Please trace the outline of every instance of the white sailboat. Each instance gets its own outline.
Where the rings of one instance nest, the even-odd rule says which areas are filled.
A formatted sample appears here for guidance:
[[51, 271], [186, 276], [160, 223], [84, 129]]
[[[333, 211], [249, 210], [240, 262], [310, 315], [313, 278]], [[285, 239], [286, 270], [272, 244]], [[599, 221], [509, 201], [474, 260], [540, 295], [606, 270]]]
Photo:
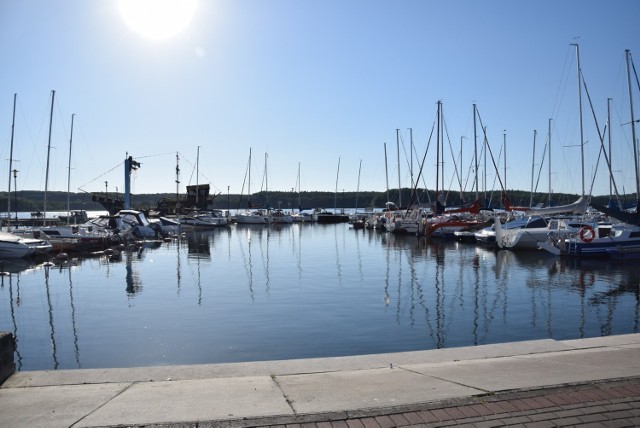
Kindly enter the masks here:
[[237, 224], [244, 225], [266, 225], [268, 222], [263, 210], [259, 209], [255, 209], [251, 201], [251, 193], [250, 191], [251, 175], [252, 151], [250, 147], [248, 166], [247, 165], [248, 181], [248, 190], [247, 192], [249, 200], [248, 201], [248, 209], [243, 211], [239, 211], [235, 216], [235, 220]]

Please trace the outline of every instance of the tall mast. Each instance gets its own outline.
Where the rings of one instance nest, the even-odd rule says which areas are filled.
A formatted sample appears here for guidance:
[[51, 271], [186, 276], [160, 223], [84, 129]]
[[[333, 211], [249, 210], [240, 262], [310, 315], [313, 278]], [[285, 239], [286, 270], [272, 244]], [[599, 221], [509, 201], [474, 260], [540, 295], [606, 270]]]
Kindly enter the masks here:
[[551, 128], [552, 120], [553, 119], [549, 118], [548, 125], [548, 179], [549, 193], [548, 198], [550, 204], [551, 202], [552, 193], [551, 172]]
[[199, 175], [199, 150], [201, 146], [197, 146], [197, 151], [196, 170], [196, 207], [198, 207], [199, 203], [199, 181], [198, 183]]
[[47, 204], [48, 181], [49, 171], [49, 163], [51, 144], [52, 123], [55, 94], [55, 90], [51, 90], [51, 103], [50, 118], [48, 140], [48, 147], [47, 154], [46, 171], [45, 182], [44, 203], [43, 212], [44, 210], [43, 222], [43, 226], [47, 227], [46, 226]]
[[580, 139], [581, 161], [581, 186], [582, 184], [581, 196], [585, 197], [585, 187], [584, 164], [584, 147], [583, 124], [582, 101], [582, 76], [580, 63], [579, 48], [579, 44], [571, 44], [576, 47], [577, 66], [578, 82], [579, 113], [580, 133]]
[[476, 200], [479, 200], [478, 176], [478, 166], [477, 143], [477, 135], [476, 120], [477, 110], [475, 102], [473, 105], [474, 122], [473, 120], [474, 134], [474, 151], [475, 173], [475, 180], [474, 180], [476, 195]]
[[338, 180], [340, 165], [340, 158], [339, 158], [337, 171], [336, 178], [335, 190], [334, 199], [334, 214], [336, 213], [337, 209], [337, 196]]
[[506, 192], [507, 188], [507, 153], [506, 134], [506, 130], [504, 130], [503, 133], [504, 161], [504, 189]]
[[389, 187], [388, 168], [388, 161], [387, 156], [386, 143], [384, 143], [385, 164], [385, 170], [386, 184], [387, 202], [389, 202], [390, 201], [389, 196]]
[[635, 128], [635, 122], [634, 115], [632, 94], [631, 77], [630, 69], [631, 53], [629, 49], [625, 50], [626, 56], [627, 73], [629, 94], [630, 110], [631, 120], [632, 134], [634, 153], [634, 161], [636, 177], [636, 186], [637, 208], [637, 212], [640, 212], [640, 176], [638, 164], [638, 151]]
[[485, 125], [483, 128], [483, 147], [484, 153], [483, 160], [484, 158], [483, 175], [483, 181], [484, 201], [484, 205], [487, 206], [488, 199], [487, 196], [487, 151], [488, 151], [487, 147], [488, 143], [487, 136], [487, 128]]
[[71, 217], [70, 206], [70, 184], [71, 166], [72, 146], [73, 136], [74, 120], [75, 114], [72, 114], [71, 119], [71, 126], [69, 146], [68, 172], [67, 200], [67, 224], [70, 224]]
[[440, 168], [441, 182], [443, 193], [444, 194], [445, 177], [444, 172], [444, 128], [443, 107], [441, 99], [439, 102], [440, 106], [440, 164], [441, 162]]
[[437, 142], [436, 149], [436, 177], [435, 196], [437, 200], [439, 196], [439, 178], [440, 168], [439, 170], [440, 164], [440, 136], [441, 128], [440, 130], [441, 114], [441, 102], [440, 99], [437, 103], [437, 111], [436, 144]]
[[463, 142], [464, 136], [461, 136], [460, 141], [460, 169], [461, 173], [459, 177], [460, 195], [460, 201], [464, 203], [463, 184]]
[[535, 159], [535, 154], [536, 138], [537, 132], [538, 131], [534, 130], [533, 145], [532, 167], [531, 178], [531, 186], [530, 199], [529, 208], [533, 207], [533, 192], [534, 181]]
[[179, 158], [179, 154], [180, 153], [176, 152], [176, 181], [175, 179], [176, 185], [176, 202], [179, 203], [179, 193], [180, 177]]
[[411, 184], [411, 188], [412, 190], [414, 186], [413, 173], [413, 143], [412, 128], [409, 128], [410, 136], [410, 172]]
[[301, 210], [301, 187], [300, 168], [300, 161], [298, 164], [298, 207], [298, 212], [302, 211]]
[[359, 167], [358, 179], [358, 183], [356, 197], [355, 215], [357, 219], [357, 216], [358, 202], [359, 194], [360, 180], [361, 168], [362, 160], [360, 160]]
[[268, 158], [268, 153], [265, 152], [264, 176], [265, 184], [265, 189], [266, 199], [267, 209], [271, 209], [270, 208], [268, 189], [268, 174], [267, 170]]
[[[611, 103], [612, 99], [607, 97], [607, 125], [608, 139], [609, 159], [613, 158], [612, 157], [612, 151], [611, 130]], [[613, 196], [613, 191], [612, 187], [613, 179], [611, 171], [609, 171], [609, 204], [611, 204]]]
[[398, 199], [398, 206], [401, 207], [402, 205], [402, 191], [401, 182], [400, 163], [400, 159], [399, 138], [399, 129], [396, 129], [397, 152], [398, 182], [398, 188], [399, 192]]
[[12, 123], [11, 132], [10, 149], [9, 166], [9, 178], [8, 182], [7, 203], [7, 231], [10, 227], [11, 211], [10, 201], [11, 197], [11, 181], [13, 154], [14, 131], [15, 125], [15, 115], [17, 94], [14, 94], [13, 109]]

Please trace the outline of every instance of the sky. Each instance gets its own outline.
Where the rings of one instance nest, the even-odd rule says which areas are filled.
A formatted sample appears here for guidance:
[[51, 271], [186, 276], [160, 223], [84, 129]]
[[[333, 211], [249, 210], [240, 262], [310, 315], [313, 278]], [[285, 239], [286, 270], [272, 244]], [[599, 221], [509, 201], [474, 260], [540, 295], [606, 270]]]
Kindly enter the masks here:
[[[177, 1], [184, 8], [159, 16], [162, 0], [136, 19], [132, 0], [0, 0], [0, 51], [3, 57], [0, 84], [0, 189], [109, 192], [124, 191], [124, 159], [130, 155], [142, 165], [131, 177], [132, 193], [185, 193], [187, 185], [209, 183], [212, 193], [233, 194], [262, 191], [381, 191], [410, 186], [419, 177], [420, 188], [475, 191], [474, 153], [478, 153], [478, 191], [512, 189], [541, 192], [609, 194], [610, 180], [604, 156], [598, 160], [602, 132], [607, 150], [609, 142], [605, 129], [609, 104], [611, 113], [611, 167], [619, 194], [636, 192], [625, 49], [640, 59], [640, 1], [548, 0], [535, 1], [321, 0], [195, 0], [191, 18], [185, 8], [191, 1]], [[586, 87], [582, 92], [583, 138], [580, 134], [577, 48], [578, 43], [580, 64]], [[438, 169], [436, 120], [438, 101], [442, 101], [442, 156]], [[634, 117], [640, 117], [640, 92], [633, 78]], [[484, 148], [483, 126], [499, 173]], [[159, 24], [160, 34], [148, 35], [142, 28]], [[9, 184], [10, 157], [18, 179]], [[52, 90], [55, 94], [49, 140]], [[13, 127], [14, 93], [17, 100]]]

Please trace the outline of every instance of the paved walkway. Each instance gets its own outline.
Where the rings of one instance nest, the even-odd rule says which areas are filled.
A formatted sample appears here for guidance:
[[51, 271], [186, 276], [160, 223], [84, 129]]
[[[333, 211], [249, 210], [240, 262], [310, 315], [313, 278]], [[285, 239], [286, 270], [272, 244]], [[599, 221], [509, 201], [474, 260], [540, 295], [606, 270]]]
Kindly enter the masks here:
[[462, 425], [478, 427], [499, 426], [640, 426], [640, 334], [567, 341], [544, 340], [416, 352], [349, 357], [234, 364], [30, 372], [19, 372], [7, 380], [0, 390], [0, 427], [188, 426], [208, 427], [215, 426], [347, 427], [443, 426]]

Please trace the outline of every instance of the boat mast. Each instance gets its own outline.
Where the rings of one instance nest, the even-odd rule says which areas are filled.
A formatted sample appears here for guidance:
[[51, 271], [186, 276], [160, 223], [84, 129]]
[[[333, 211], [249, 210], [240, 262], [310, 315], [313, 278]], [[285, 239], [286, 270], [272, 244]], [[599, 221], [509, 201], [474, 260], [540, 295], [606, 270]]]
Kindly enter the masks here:
[[533, 143], [533, 151], [532, 162], [531, 183], [530, 199], [529, 208], [533, 207], [533, 201], [534, 181], [535, 159], [535, 154], [536, 138], [537, 132], [538, 131], [534, 130]]
[[302, 212], [301, 211], [301, 190], [300, 171], [300, 161], [298, 164], [298, 181], [297, 179], [298, 185], [298, 213]]
[[463, 204], [464, 202], [463, 185], [463, 142], [464, 136], [461, 136], [460, 139], [460, 167], [461, 173], [459, 177], [460, 195], [460, 200]]
[[414, 150], [413, 141], [412, 128], [409, 128], [410, 136], [410, 174], [411, 188], [415, 187], [414, 186], [413, 165], [413, 148]]
[[386, 184], [387, 202], [390, 202], [389, 190], [389, 186], [388, 167], [388, 163], [386, 145], [386, 141], [384, 144], [385, 164], [385, 170]]
[[179, 154], [180, 153], [176, 152], [176, 181], [175, 179], [176, 185], [176, 203], [179, 204], [179, 192], [180, 178], [179, 173], [180, 175], [179, 160]]
[[399, 192], [398, 199], [398, 207], [402, 207], [402, 194], [401, 179], [400, 164], [400, 160], [399, 139], [399, 129], [396, 129], [397, 152], [397, 156], [398, 176], [398, 188]]
[[70, 203], [70, 182], [71, 166], [72, 146], [73, 132], [74, 124], [74, 120], [75, 114], [72, 114], [71, 119], [71, 128], [70, 135], [69, 150], [68, 171], [68, 175], [67, 198], [67, 223], [69, 226], [71, 220]]
[[636, 177], [636, 186], [637, 208], [636, 212], [640, 212], [640, 176], [638, 164], [638, 151], [635, 128], [635, 123], [633, 105], [632, 93], [631, 78], [630, 69], [631, 53], [629, 49], [625, 50], [626, 56], [627, 73], [629, 94], [630, 110], [631, 120], [632, 134], [634, 153], [634, 161]]
[[338, 180], [340, 165], [340, 158], [339, 158], [337, 171], [336, 178], [335, 190], [334, 199], [334, 214], [336, 214], [337, 208], [337, 196]]
[[[612, 155], [611, 128], [611, 103], [612, 99], [607, 97], [607, 125], [608, 141], [609, 155], [609, 159], [611, 159]], [[610, 206], [612, 201], [613, 195], [613, 191], [612, 187], [613, 179], [611, 169], [609, 172], [610, 177], [609, 182], [609, 204]]]
[[504, 157], [504, 188], [506, 192], [507, 186], [507, 153], [506, 134], [506, 130], [503, 130], [503, 137]]
[[551, 173], [551, 130], [552, 120], [553, 119], [549, 118], [548, 125], [548, 183], [549, 189], [548, 202], [550, 205], [551, 201], [552, 194]]
[[52, 125], [53, 113], [55, 94], [55, 90], [51, 90], [51, 103], [50, 118], [48, 140], [48, 147], [47, 154], [46, 171], [45, 182], [44, 203], [43, 212], [44, 210], [43, 222], [43, 226], [47, 227], [46, 226], [47, 204], [48, 180], [49, 172], [51, 141]]
[[474, 152], [475, 174], [475, 182], [476, 200], [479, 200], [478, 176], [478, 165], [477, 142], [477, 131], [476, 122], [477, 110], [475, 102], [473, 105], [474, 122], [473, 120], [474, 134]]
[[11, 183], [13, 147], [14, 138], [15, 118], [16, 105], [17, 93], [14, 93], [13, 110], [10, 146], [9, 169], [8, 191], [7, 194], [7, 231], [10, 229], [11, 211], [10, 201], [11, 197]]
[[483, 149], [484, 153], [483, 160], [484, 158], [483, 175], [483, 181], [484, 201], [484, 206], [488, 207], [487, 188], [487, 148], [488, 144], [487, 135], [487, 128], [485, 125], [483, 128]]
[[439, 175], [440, 169], [439, 171], [440, 163], [440, 135], [441, 131], [440, 127], [441, 119], [441, 102], [440, 99], [437, 103], [437, 113], [436, 136], [436, 178], [435, 195], [437, 202], [439, 199]]
[[197, 151], [196, 170], [196, 208], [198, 208], [199, 204], [199, 187], [198, 183], [199, 169], [199, 150], [201, 146], [197, 146]]
[[576, 49], [577, 64], [578, 84], [579, 112], [580, 134], [581, 163], [581, 179], [582, 191], [581, 196], [584, 197], [585, 195], [585, 187], [584, 164], [584, 147], [583, 124], [582, 99], [582, 75], [580, 63], [579, 49], [579, 45], [577, 44], [572, 44]]
[[358, 181], [356, 197], [355, 212], [356, 220], [357, 218], [358, 202], [359, 194], [360, 180], [361, 170], [362, 160], [360, 160], [359, 166]]
[[265, 183], [265, 189], [266, 199], [267, 209], [269, 210], [271, 209], [269, 201], [268, 186], [268, 176], [267, 169], [268, 153], [265, 153], [264, 177]]

